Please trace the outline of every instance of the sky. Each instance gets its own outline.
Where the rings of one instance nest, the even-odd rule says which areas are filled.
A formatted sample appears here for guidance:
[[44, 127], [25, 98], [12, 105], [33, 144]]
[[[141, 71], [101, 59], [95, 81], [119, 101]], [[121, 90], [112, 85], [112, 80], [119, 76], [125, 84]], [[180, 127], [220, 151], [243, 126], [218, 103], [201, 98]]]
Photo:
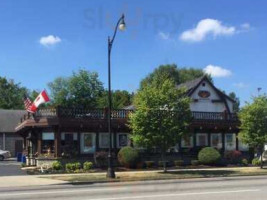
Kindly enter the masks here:
[[257, 88], [262, 88], [260, 93], [265, 93], [267, 89], [267, 11], [267, 1], [261, 0], [256, 1], [250, 0], [226, 0], [222, 1], [206, 0], [199, 1], [195, 0], [138, 0], [134, 1], [84, 0], [48, 0], [44, 1], [30, 0], [11, 1], [7, 0], [0, 0], [0, 76], [4, 76], [15, 81], [28, 88], [40, 90], [44, 88], [48, 89], [47, 84], [60, 76], [70, 76], [72, 72], [81, 69], [98, 72], [101, 81], [107, 86], [107, 38], [113, 34], [114, 27], [123, 12], [127, 28], [124, 32], [118, 32], [113, 45], [111, 61], [112, 66], [112, 89], [122, 89], [135, 92], [139, 86], [140, 80], [161, 64], [176, 64], [180, 67], [192, 67], [199, 68], [212, 75], [215, 85], [228, 93], [234, 91], [241, 100], [242, 104], [258, 94]]

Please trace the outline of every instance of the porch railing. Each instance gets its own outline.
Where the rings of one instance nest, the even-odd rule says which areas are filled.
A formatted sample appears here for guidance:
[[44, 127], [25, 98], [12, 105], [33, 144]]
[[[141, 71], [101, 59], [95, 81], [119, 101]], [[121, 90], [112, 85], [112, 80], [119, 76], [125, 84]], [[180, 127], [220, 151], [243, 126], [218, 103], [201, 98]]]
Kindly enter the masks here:
[[[75, 108], [55, 107], [57, 108], [52, 108], [42, 109], [38, 110], [34, 115], [30, 114], [26, 114], [21, 118], [21, 122], [22, 122], [28, 119], [39, 118], [56, 118], [54, 117], [61, 118], [80, 118], [96, 120], [101, 119], [106, 119], [108, 114], [107, 109], [87, 109]], [[238, 118], [236, 113], [217, 112], [197, 112], [193, 111], [192, 114], [193, 121], [234, 121], [238, 121]], [[134, 110], [117, 109], [113, 109], [111, 115], [112, 119], [128, 119], [130, 114], [134, 112]]]

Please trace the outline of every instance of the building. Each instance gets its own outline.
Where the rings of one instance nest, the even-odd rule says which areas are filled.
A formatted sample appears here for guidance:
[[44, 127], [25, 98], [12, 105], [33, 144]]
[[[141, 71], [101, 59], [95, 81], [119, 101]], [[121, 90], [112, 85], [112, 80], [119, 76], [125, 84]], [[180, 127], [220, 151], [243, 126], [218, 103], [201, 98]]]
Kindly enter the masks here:
[[[92, 110], [84, 109], [56, 107], [58, 108], [43, 109], [39, 110], [34, 116], [28, 114], [22, 118], [20, 124], [16, 127], [16, 131], [23, 137], [30, 155], [52, 154], [56, 157], [60, 157], [64, 155], [74, 155], [80, 157], [92, 157], [96, 151], [107, 150], [109, 145], [109, 138], [107, 124], [107, 111], [104, 109]], [[193, 120], [190, 126], [191, 133], [184, 138], [174, 147], [169, 151], [176, 154], [185, 153], [194, 154], [201, 148], [207, 146], [211, 146], [216, 148], [222, 152], [233, 150], [248, 151], [248, 147], [237, 138], [239, 122], [236, 113], [233, 113], [233, 106], [235, 101], [215, 87], [213, 83], [205, 76], [194, 80], [177, 86], [178, 87], [185, 87], [187, 90], [187, 94], [192, 100], [190, 106], [192, 113]], [[134, 107], [130, 106], [124, 109], [112, 111], [113, 151], [117, 152], [120, 148], [129, 144], [129, 138], [130, 130], [127, 125], [127, 120], [130, 113], [134, 111]]]
[[17, 126], [20, 119], [26, 112], [22, 110], [5, 110], [1, 109], [0, 112], [0, 149], [2, 150], [6, 150], [10, 151], [12, 156], [16, 156], [17, 153], [21, 153], [23, 150], [23, 139], [20, 134], [16, 133], [15, 128]]

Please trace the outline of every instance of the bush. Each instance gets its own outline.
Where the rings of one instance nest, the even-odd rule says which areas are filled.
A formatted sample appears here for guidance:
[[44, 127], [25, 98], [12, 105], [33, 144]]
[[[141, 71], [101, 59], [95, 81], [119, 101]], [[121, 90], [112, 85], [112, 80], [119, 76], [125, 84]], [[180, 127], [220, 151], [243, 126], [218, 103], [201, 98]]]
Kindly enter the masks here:
[[126, 167], [135, 167], [135, 166], [137, 163], [139, 156], [138, 151], [135, 149], [131, 147], [128, 146], [126, 147], [121, 148], [118, 154], [118, 160], [120, 164]]
[[96, 152], [94, 155], [94, 158], [96, 166], [101, 167], [99, 168], [103, 168], [107, 167], [108, 153], [109, 152], [101, 151], [100, 152]]
[[160, 167], [164, 167], [164, 162], [166, 163], [166, 167], [168, 165], [168, 161], [162, 161], [158, 161], [158, 166]]
[[92, 169], [93, 165], [93, 163], [91, 162], [84, 162], [83, 167], [84, 170], [88, 170]]
[[220, 160], [221, 156], [219, 152], [215, 149], [212, 147], [206, 147], [201, 150], [200, 151], [198, 154], [198, 158], [199, 162], [203, 164], [212, 165], [217, 164]]
[[241, 163], [243, 164], [241, 165], [248, 166], [248, 160], [246, 159], [242, 159]]
[[52, 169], [55, 170], [61, 170], [63, 167], [61, 163], [62, 162], [57, 161], [55, 162], [53, 162], [52, 165]]
[[184, 161], [182, 160], [175, 160], [174, 162], [175, 166], [183, 166], [184, 165]]
[[72, 171], [79, 170], [81, 167], [81, 163], [77, 162], [73, 163], [68, 163], [65, 165], [66, 171]]
[[252, 165], [256, 166], [260, 166], [261, 164], [261, 160], [258, 158], [254, 158], [252, 161]]
[[145, 161], [146, 167], [147, 168], [152, 168], [154, 165], [154, 161]]
[[242, 153], [239, 151], [235, 150], [233, 151], [229, 151], [225, 152], [225, 155], [224, 156], [228, 163], [232, 164], [236, 164], [241, 163], [242, 160], [241, 159]]
[[191, 160], [191, 164], [192, 166], [196, 166], [199, 165], [199, 161], [197, 160]]

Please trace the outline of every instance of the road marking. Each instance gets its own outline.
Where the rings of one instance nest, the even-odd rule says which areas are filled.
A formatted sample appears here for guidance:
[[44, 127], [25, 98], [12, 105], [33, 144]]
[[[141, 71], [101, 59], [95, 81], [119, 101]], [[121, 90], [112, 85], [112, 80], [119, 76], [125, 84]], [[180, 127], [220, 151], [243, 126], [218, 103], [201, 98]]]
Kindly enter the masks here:
[[[257, 189], [253, 189], [249, 190], [244, 190], [216, 191], [208, 192], [188, 193], [181, 193], [163, 194], [155, 195], [139, 196], [119, 197], [109, 198], [105, 198], [87, 199], [90, 200], [114, 200], [121, 199], [119, 200], [128, 199], [133, 199], [152, 198], [162, 197], [179, 196], [198, 195], [218, 194], [230, 193], [234, 193], [253, 192], [258, 192], [261, 190]], [[104, 192], [105, 191], [110, 191], [127, 190], [127, 188], [109, 188], [105, 189], [99, 188], [101, 189], [97, 189], [69, 190], [47, 191], [43, 192], [31, 192], [13, 193], [9, 193], [3, 194], [3, 192], [0, 196], [0, 200], [1, 198], [2, 197], [13, 196], [32, 195], [52, 194], [71, 193], [89, 192], [98, 191]]]
[[100, 198], [88, 199], [88, 198], [85, 200], [116, 200], [133, 199], [137, 199], [154, 198], [170, 197], [181, 196], [187, 196], [202, 195], [219, 194], [235, 193], [252, 192], [258, 192], [261, 190], [256, 189], [254, 190], [246, 190], [228, 191], [222, 191], [208, 192], [190, 193], [175, 193], [171, 194], [153, 195], [140, 196], [122, 197], [104, 198]]

